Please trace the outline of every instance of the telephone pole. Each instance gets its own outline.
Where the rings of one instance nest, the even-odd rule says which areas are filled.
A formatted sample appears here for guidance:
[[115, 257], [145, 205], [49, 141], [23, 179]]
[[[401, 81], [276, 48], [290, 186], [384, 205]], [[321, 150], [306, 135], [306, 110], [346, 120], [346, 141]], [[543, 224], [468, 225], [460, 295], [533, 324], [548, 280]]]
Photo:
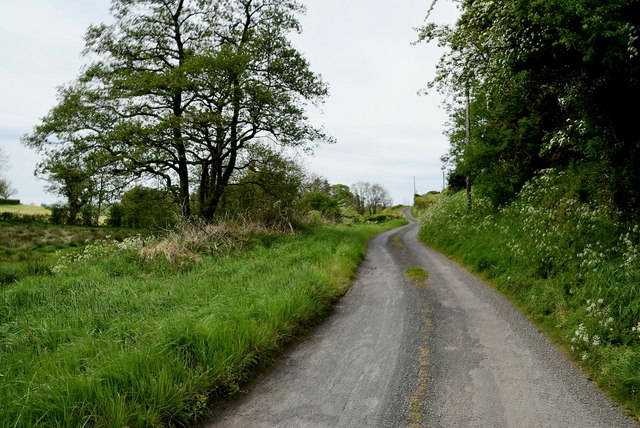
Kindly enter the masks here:
[[[467, 150], [469, 149], [471, 137], [470, 130], [471, 132], [470, 115], [470, 94], [468, 86], [466, 89], [466, 99], [465, 114], [466, 136], [466, 146]], [[472, 202], [471, 185], [472, 187], [471, 179], [471, 175], [468, 170], [466, 177], [466, 186], [467, 206], [467, 210], [471, 212], [472, 206]]]

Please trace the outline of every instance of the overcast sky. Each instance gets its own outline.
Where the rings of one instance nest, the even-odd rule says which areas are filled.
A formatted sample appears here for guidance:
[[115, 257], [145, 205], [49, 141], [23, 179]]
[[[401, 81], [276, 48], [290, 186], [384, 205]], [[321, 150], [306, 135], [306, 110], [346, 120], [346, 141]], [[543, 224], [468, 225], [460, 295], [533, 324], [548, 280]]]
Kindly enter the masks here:
[[[418, 193], [442, 189], [441, 156], [447, 151], [447, 142], [443, 134], [445, 115], [440, 106], [442, 99], [438, 94], [418, 97], [417, 93], [433, 76], [441, 53], [436, 46], [410, 45], [416, 38], [415, 28], [422, 24], [431, 0], [303, 0], [307, 7], [307, 14], [301, 18], [304, 32], [291, 38], [317, 71], [330, 86], [330, 96], [320, 110], [311, 112], [314, 123], [321, 124], [338, 143], [319, 147], [313, 157], [305, 158], [307, 169], [325, 177], [333, 184], [351, 185], [359, 181], [383, 184], [390, 192], [395, 203], [411, 203], [414, 175]], [[90, 24], [109, 21], [109, 0], [4, 0], [0, 22], [0, 145], [9, 159], [10, 168], [6, 176], [18, 191], [14, 197], [27, 204], [51, 203], [61, 198], [44, 192], [45, 182], [34, 179], [33, 170], [40, 157], [19, 143], [20, 137], [29, 132], [56, 103], [56, 87], [76, 78], [83, 60], [80, 56], [85, 31]], [[454, 22], [458, 13], [452, 0], [439, 0], [432, 17], [439, 22]]]

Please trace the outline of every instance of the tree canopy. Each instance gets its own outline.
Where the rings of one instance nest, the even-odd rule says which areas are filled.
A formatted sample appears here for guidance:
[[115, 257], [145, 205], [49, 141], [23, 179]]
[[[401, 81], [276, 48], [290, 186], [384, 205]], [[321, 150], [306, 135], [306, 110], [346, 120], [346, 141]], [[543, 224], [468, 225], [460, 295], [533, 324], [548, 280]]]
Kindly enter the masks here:
[[320, 103], [327, 94], [327, 86], [310, 68], [308, 63], [287, 39], [288, 34], [300, 30], [297, 15], [304, 12], [303, 6], [294, 0], [112, 0], [113, 24], [92, 26], [87, 30], [85, 55], [92, 60], [76, 81], [60, 89], [59, 102], [23, 142], [49, 157], [61, 152], [89, 154], [112, 174], [134, 181], [156, 180], [172, 193], [181, 206], [184, 215], [190, 215], [193, 206], [204, 219], [213, 219], [219, 202], [233, 175], [252, 164], [252, 154], [263, 148], [283, 148], [310, 149], [315, 143], [332, 140], [310, 123], [304, 113], [308, 103]]
[[[640, 3], [632, 0], [613, 0], [602, 2], [587, 0], [465, 0], [460, 3], [461, 17], [455, 26], [441, 26], [429, 23], [420, 29], [420, 40], [438, 40], [446, 49], [430, 87], [449, 95], [451, 149], [448, 159], [456, 171], [462, 174], [471, 173], [477, 186], [498, 204], [508, 201], [539, 169], [559, 167], [583, 168], [600, 177], [617, 206], [628, 216], [640, 216], [640, 151], [634, 118], [637, 114], [635, 99], [640, 95], [640, 64], [638, 30], [640, 26]], [[472, 145], [464, 145], [463, 108], [456, 99], [471, 92]]]

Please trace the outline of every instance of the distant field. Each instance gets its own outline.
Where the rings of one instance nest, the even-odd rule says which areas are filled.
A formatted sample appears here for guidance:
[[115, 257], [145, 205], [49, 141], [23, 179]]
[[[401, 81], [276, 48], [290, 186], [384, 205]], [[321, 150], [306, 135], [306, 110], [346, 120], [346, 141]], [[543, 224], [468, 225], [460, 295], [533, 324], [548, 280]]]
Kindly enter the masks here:
[[[0, 213], [9, 212], [24, 215], [50, 215], [51, 211], [48, 209], [40, 206], [28, 205], [0, 205]], [[99, 221], [100, 225], [105, 225], [108, 217], [101, 214]]]
[[47, 215], [51, 214], [50, 210], [40, 206], [28, 205], [0, 205], [0, 213], [5, 212], [9, 212], [28, 215]]

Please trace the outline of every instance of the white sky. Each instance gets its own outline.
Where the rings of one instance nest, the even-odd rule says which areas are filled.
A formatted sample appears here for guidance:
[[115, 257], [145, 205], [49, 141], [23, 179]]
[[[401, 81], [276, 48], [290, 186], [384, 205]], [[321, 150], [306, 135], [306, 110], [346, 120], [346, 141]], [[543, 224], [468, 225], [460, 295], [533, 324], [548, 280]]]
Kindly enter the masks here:
[[[304, 33], [293, 37], [294, 43], [311, 63], [312, 67], [330, 86], [330, 96], [320, 111], [311, 112], [314, 123], [321, 124], [338, 142], [333, 145], [323, 145], [305, 162], [308, 169], [325, 177], [333, 184], [351, 185], [360, 180], [382, 184], [390, 191], [395, 203], [409, 204], [412, 200], [414, 175], [418, 193], [442, 189], [441, 157], [447, 150], [447, 142], [442, 133], [446, 116], [440, 106], [442, 99], [437, 93], [422, 97], [416, 94], [433, 76], [441, 51], [434, 45], [410, 45], [416, 38], [415, 28], [422, 24], [431, 0], [303, 0], [307, 7], [307, 14], [301, 17]], [[61, 198], [44, 192], [45, 182], [34, 179], [33, 170], [40, 157], [19, 142], [56, 103], [56, 87], [76, 78], [83, 63], [80, 53], [84, 46], [83, 37], [88, 25], [109, 21], [109, 0], [3, 0], [0, 25], [0, 145], [9, 159], [9, 170], [6, 176], [18, 191], [14, 197], [27, 204], [51, 203]], [[454, 22], [458, 13], [452, 0], [439, 0], [431, 17], [440, 22]]]

